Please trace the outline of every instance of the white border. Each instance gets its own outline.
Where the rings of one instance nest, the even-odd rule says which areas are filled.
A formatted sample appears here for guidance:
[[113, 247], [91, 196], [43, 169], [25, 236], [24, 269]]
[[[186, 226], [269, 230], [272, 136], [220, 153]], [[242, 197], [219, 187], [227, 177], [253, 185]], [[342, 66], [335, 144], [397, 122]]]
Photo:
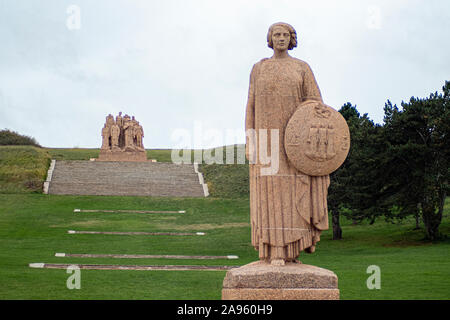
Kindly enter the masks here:
[[209, 192], [207, 184], [204, 181], [204, 179], [202, 173], [198, 171], [198, 163], [194, 162], [194, 170], [198, 175], [198, 177], [200, 185], [202, 185], [205, 198], [209, 196]]
[[51, 162], [49, 169], [48, 169], [46, 181], [44, 183], [43, 188], [43, 192], [44, 194], [48, 194], [50, 183], [51, 182], [54, 169], [55, 168], [56, 160], [52, 159]]

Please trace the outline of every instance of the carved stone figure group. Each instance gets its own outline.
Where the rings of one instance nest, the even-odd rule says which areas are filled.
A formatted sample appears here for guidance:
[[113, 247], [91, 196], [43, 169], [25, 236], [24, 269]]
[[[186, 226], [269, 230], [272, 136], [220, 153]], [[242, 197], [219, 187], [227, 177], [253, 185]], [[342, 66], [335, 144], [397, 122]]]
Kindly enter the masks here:
[[106, 122], [102, 130], [102, 150], [121, 151], [144, 151], [143, 140], [144, 135], [143, 128], [135, 118], [133, 115], [131, 118], [127, 114], [123, 116], [121, 111], [115, 120], [110, 113], [106, 118]]

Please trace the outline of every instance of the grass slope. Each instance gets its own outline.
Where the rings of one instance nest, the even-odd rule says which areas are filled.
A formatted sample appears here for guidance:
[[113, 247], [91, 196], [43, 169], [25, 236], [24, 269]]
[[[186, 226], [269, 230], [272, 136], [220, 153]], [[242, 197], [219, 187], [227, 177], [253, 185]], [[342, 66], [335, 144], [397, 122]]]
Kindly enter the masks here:
[[[63, 263], [136, 264], [178, 264], [241, 265], [257, 260], [257, 253], [250, 244], [249, 208], [248, 199], [220, 199], [214, 198], [196, 199], [132, 197], [66, 196], [33, 194], [17, 195], [0, 195], [0, 299], [220, 299], [222, 282], [225, 275], [224, 271], [111, 271], [81, 270], [81, 290], [70, 290], [66, 288], [66, 281], [69, 276], [65, 270], [31, 269], [27, 264], [32, 262]], [[413, 231], [414, 220], [407, 220], [398, 226], [380, 221], [372, 225], [354, 225], [344, 219], [343, 224], [344, 239], [340, 241], [331, 241], [331, 230], [324, 232], [316, 252], [311, 255], [302, 254], [300, 258], [303, 262], [333, 270], [338, 276], [342, 299], [448, 299], [450, 295], [450, 241], [445, 241], [433, 244], [422, 241], [423, 230]], [[88, 259], [54, 257], [54, 252], [79, 253], [119, 253], [126, 254], [239, 255], [239, 260]], [[157, 236], [70, 235], [66, 233], [68, 229], [81, 230], [130, 231], [204, 231], [208, 235], [181, 237]], [[73, 208], [88, 209], [127, 209], [186, 210], [186, 214], [150, 214], [74, 213]], [[369, 276], [366, 271], [371, 264], [381, 267], [381, 290], [367, 290], [366, 281]], [[449, 204], [447, 200], [445, 217], [440, 229], [444, 233], [450, 232]]]
[[0, 146], [0, 193], [20, 193], [41, 192], [43, 183], [46, 177], [50, 161], [50, 155], [43, 149], [31, 146]]
[[211, 164], [209, 165], [202, 165], [199, 170], [203, 173], [205, 181], [206, 181], [210, 195], [214, 197], [225, 198], [249, 198], [249, 169], [248, 164], [226, 164], [222, 165], [218, 164]]

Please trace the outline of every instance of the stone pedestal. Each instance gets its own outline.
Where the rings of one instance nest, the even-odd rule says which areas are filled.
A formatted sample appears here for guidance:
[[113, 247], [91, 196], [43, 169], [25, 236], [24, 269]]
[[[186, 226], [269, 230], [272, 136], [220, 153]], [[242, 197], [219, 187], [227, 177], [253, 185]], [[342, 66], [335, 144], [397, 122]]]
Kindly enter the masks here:
[[95, 160], [98, 161], [125, 161], [140, 162], [147, 161], [147, 155], [145, 151], [118, 151], [104, 150], [100, 150], [99, 157]]
[[222, 299], [225, 300], [339, 300], [338, 278], [335, 273], [329, 270], [310, 265], [298, 263], [287, 263], [282, 266], [275, 266], [265, 262], [257, 261], [235, 269], [228, 271], [223, 282]]

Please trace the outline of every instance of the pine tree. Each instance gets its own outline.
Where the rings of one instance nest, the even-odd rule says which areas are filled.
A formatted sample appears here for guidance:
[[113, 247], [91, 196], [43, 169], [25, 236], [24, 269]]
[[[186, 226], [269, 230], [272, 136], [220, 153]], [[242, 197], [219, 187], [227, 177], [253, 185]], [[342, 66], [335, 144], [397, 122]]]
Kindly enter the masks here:
[[402, 110], [388, 101], [385, 106], [384, 133], [384, 138], [387, 144], [379, 180], [385, 180], [384, 186], [379, 192], [385, 209], [396, 205], [398, 210], [385, 210], [384, 214], [388, 217], [402, 218], [409, 215], [421, 215], [426, 231], [426, 237], [432, 241], [440, 238], [439, 228], [442, 218], [444, 203], [449, 190], [450, 138], [450, 82], [446, 81], [442, 94], [434, 93], [427, 98], [422, 99], [412, 97], [408, 103], [402, 102]]
[[350, 130], [351, 144], [349, 154], [341, 167], [330, 176], [331, 180], [328, 199], [328, 205], [332, 215], [333, 235], [333, 239], [342, 239], [342, 232], [339, 221], [341, 212], [343, 208], [349, 209], [346, 215], [356, 222], [366, 219], [370, 219], [372, 224], [379, 212], [376, 208], [377, 204], [376, 198], [377, 192], [373, 177], [377, 174], [374, 168], [368, 171], [368, 168], [376, 167], [376, 162], [374, 158], [378, 157], [378, 151], [376, 148], [380, 133], [380, 128], [371, 121], [365, 113], [363, 117], [351, 103], [346, 103], [339, 111], [346, 120]]

